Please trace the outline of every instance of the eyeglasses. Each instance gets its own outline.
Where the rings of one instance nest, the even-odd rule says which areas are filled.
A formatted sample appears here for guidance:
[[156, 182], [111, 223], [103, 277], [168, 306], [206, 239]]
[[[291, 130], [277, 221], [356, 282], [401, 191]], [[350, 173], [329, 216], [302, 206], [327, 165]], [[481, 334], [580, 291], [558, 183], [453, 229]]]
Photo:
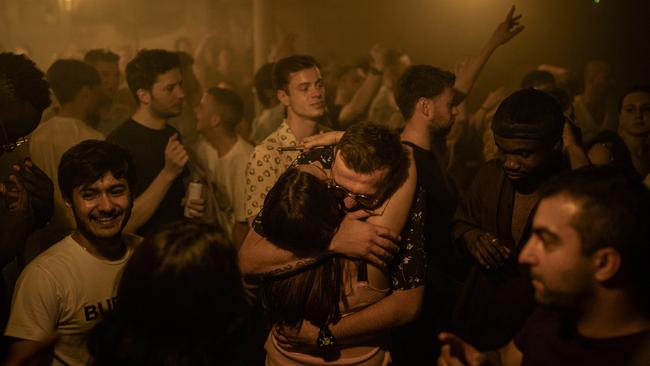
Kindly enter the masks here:
[[361, 194], [357, 194], [350, 192], [345, 188], [339, 185], [331, 178], [327, 183], [328, 189], [333, 193], [335, 197], [341, 201], [348, 197], [354, 199], [357, 203], [365, 208], [373, 208], [377, 203], [377, 199], [369, 195]]
[[0, 123], [0, 125], [3, 135], [5, 143], [1, 145], [3, 151], [8, 153], [13, 151], [20, 146], [25, 143], [29, 141], [29, 137], [22, 137], [18, 138], [15, 142], [9, 142], [10, 140], [7, 133], [5, 128], [4, 123]]

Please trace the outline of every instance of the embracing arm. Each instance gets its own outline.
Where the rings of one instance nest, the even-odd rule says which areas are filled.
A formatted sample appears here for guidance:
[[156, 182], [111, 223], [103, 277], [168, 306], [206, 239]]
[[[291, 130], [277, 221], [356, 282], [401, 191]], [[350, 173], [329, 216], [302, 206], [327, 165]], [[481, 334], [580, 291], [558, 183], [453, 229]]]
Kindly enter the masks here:
[[[354, 344], [355, 340], [363, 339], [364, 336], [374, 334], [407, 324], [417, 319], [420, 315], [424, 293], [424, 285], [412, 289], [396, 291], [376, 303], [369, 306], [358, 312], [342, 318], [338, 323], [328, 326], [338, 344]], [[299, 328], [279, 327], [273, 328], [278, 340], [289, 345], [302, 344], [313, 344], [318, 336], [319, 328], [306, 321]]]
[[372, 101], [381, 87], [383, 80], [383, 73], [387, 49], [379, 45], [374, 45], [370, 52], [371, 58], [371, 67], [375, 69], [375, 72], [369, 72], [360, 87], [354, 94], [349, 102], [343, 106], [339, 114], [339, 122], [341, 126], [346, 127], [349, 123], [354, 121], [361, 115], [367, 111]]

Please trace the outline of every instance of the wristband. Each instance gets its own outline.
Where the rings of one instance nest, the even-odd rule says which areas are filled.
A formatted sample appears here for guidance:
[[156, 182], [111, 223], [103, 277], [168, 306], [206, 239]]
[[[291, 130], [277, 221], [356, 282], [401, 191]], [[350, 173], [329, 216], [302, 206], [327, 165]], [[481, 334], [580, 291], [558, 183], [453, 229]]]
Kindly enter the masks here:
[[322, 325], [324, 326], [320, 327], [319, 333], [316, 341], [316, 345], [321, 349], [332, 349], [336, 346], [336, 342], [334, 337], [327, 325]]

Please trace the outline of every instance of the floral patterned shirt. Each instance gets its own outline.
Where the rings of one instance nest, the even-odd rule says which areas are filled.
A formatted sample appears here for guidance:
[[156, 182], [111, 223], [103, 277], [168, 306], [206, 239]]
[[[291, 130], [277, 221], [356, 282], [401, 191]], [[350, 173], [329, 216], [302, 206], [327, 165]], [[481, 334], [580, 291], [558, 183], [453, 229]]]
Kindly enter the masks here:
[[[280, 176], [292, 163], [299, 155], [301, 151], [279, 151], [279, 147], [294, 147], [298, 145], [298, 142], [287, 122], [286, 118], [279, 127], [258, 145], [255, 147], [246, 167], [246, 183], [245, 191], [246, 196], [245, 211], [246, 217], [254, 216], [258, 214], [263, 204], [267, 194]], [[327, 131], [329, 130], [319, 125], [318, 131]]]
[[[401, 233], [400, 251], [389, 265], [389, 269], [391, 276], [393, 290], [403, 290], [412, 289], [424, 285], [426, 270], [425, 234], [424, 227], [425, 220], [424, 216], [425, 210], [425, 191], [422, 187], [418, 186], [416, 191], [416, 195], [410, 209], [408, 219]], [[334, 148], [331, 146], [312, 150], [300, 154], [292, 166], [303, 164], [310, 164], [319, 161], [323, 168], [330, 169], [334, 159]]]

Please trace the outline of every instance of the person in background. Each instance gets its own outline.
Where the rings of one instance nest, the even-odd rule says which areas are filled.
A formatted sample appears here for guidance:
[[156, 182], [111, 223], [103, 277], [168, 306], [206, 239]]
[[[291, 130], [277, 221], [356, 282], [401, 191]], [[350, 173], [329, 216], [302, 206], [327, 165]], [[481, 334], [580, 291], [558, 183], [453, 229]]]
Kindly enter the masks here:
[[246, 165], [254, 147], [235, 133], [235, 127], [243, 117], [244, 104], [239, 96], [230, 90], [219, 88], [211, 88], [203, 96], [196, 110], [197, 130], [200, 135], [196, 150], [196, 160], [204, 170], [208, 180], [214, 185], [214, 189], [219, 196], [226, 196], [218, 200], [217, 209], [224, 211], [228, 217], [223, 226], [237, 248], [241, 245], [248, 231], [248, 224], [245, 213], [245, 191]]
[[61, 158], [66, 151], [73, 146], [87, 139], [104, 140], [104, 135], [93, 128], [99, 117], [101, 93], [101, 81], [99, 73], [91, 66], [82, 61], [69, 59], [62, 59], [56, 61], [51, 65], [46, 74], [50, 87], [60, 104], [56, 116], [40, 124], [32, 134], [30, 145], [30, 154], [34, 163], [42, 168], [51, 180], [55, 182], [54, 211], [52, 220], [47, 227], [47, 235], [42, 235], [41, 249], [45, 249], [69, 234], [76, 227], [73, 213], [67, 209], [58, 186], [58, 169]]
[[505, 99], [498, 108], [492, 124], [495, 142], [500, 152], [501, 158], [489, 161], [482, 166], [460, 204], [453, 223], [452, 234], [459, 252], [473, 263], [454, 310], [452, 328], [483, 350], [497, 348], [508, 342], [530, 314], [533, 304], [532, 290], [526, 273], [520, 270], [515, 260], [529, 234], [532, 213], [539, 199], [539, 190], [545, 181], [569, 168], [562, 156], [562, 135], [565, 119], [558, 102], [546, 93], [532, 89], [525, 89], [514, 93]]
[[120, 56], [107, 49], [91, 49], [84, 56], [84, 61], [94, 67], [100, 75], [103, 92], [101, 96], [99, 105], [100, 109], [100, 117], [96, 129], [106, 136], [109, 134], [129, 117], [135, 111], [135, 102], [132, 95], [126, 87], [122, 86], [121, 79], [121, 74], [119, 66], [120, 60]]
[[631, 365], [638, 366], [650, 364], [650, 353], [647, 348], [650, 343], [650, 293], [649, 282], [642, 279], [649, 277], [647, 259], [650, 255], [650, 193], [637, 178], [613, 167], [595, 167], [591, 166], [569, 172], [556, 180], [541, 192], [539, 205], [534, 215], [530, 237], [518, 255], [518, 262], [530, 268], [537, 308], [508, 344], [493, 351], [483, 353], [453, 334], [443, 333], [439, 337], [444, 344], [438, 366], [481, 365], [551, 365], [566, 366]]
[[[183, 179], [188, 174], [185, 167], [189, 158], [178, 131], [167, 123], [168, 119], [181, 114], [184, 98], [184, 92], [181, 86], [182, 79], [179, 56], [166, 50], [141, 50], [127, 66], [126, 75], [130, 90], [138, 101], [138, 108], [131, 118], [122, 124], [108, 136], [107, 140], [123, 147], [132, 155], [137, 170], [138, 182], [133, 189], [136, 199], [134, 210], [138, 211], [139, 215], [132, 218], [128, 225], [145, 237], [156, 229], [168, 222], [175, 221], [183, 217], [183, 209], [181, 205], [185, 192]], [[192, 215], [200, 216], [203, 209], [203, 201], [199, 201], [194, 207]]]

